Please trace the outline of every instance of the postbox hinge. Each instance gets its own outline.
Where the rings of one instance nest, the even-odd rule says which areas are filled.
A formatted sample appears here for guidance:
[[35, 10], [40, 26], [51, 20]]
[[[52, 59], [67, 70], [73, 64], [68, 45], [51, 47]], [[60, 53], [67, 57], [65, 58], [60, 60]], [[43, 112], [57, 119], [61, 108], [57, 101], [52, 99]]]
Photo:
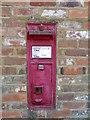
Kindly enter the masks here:
[[56, 75], [57, 73], [57, 67], [56, 69]]

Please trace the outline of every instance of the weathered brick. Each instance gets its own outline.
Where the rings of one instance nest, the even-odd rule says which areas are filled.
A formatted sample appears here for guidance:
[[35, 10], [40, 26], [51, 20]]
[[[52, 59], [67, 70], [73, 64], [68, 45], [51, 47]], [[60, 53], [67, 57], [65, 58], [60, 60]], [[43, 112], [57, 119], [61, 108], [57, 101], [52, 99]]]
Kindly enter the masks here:
[[28, 8], [30, 9], [26, 8], [20, 8], [16, 7], [15, 9], [14, 7], [14, 15], [32, 15], [36, 13], [33, 13], [33, 9]]
[[20, 65], [25, 64], [26, 61], [25, 58], [21, 58], [11, 57], [6, 57], [8, 58], [4, 58], [4, 64], [7, 65]]
[[57, 99], [60, 101], [61, 100], [66, 101], [70, 100], [68, 101], [73, 100], [74, 100], [74, 94], [72, 93], [68, 93], [66, 94], [67, 93], [58, 95]]
[[17, 66], [17, 74], [22, 75], [22, 74], [26, 74], [26, 65], [21, 65], [20, 67], [20, 64], [18, 68]]
[[75, 100], [78, 101], [87, 101], [88, 99], [88, 94], [87, 94], [83, 92], [83, 94], [81, 93], [76, 94], [75, 96]]
[[88, 65], [88, 58], [77, 58], [76, 60], [76, 64], [79, 65]]
[[15, 75], [16, 73], [16, 68], [14, 67], [3, 67], [2, 72], [3, 75]]
[[64, 74], [67, 75], [73, 75], [82, 74], [82, 68], [80, 67], [78, 68], [66, 67], [64, 69]]
[[21, 6], [22, 5], [26, 5], [26, 0], [21, 0], [17, 1], [19, 0], [14, 0], [13, 2], [9, 0], [7, 2], [2, 0], [2, 4], [1, 2], [2, 6], [7, 6], [5, 5], [10, 6], [17, 5]]
[[65, 48], [63, 47], [68, 48], [76, 48], [77, 46], [77, 41], [67, 40], [60, 40], [58, 43], [58, 47], [62, 47]]
[[[33, 117], [30, 115], [32, 114], [27, 114], [29, 113], [27, 112], [31, 110], [23, 110], [24, 111], [20, 113], [21, 118], [31, 118], [35, 119], [33, 118], [35, 117], [36, 118], [35, 114], [32, 115], [35, 116]], [[32, 112], [33, 111], [31, 111], [31, 112]], [[30, 116], [31, 117], [29, 117], [29, 116]]]
[[60, 7], [77, 7], [81, 6], [81, 3], [76, 1], [77, 0], [71, 1], [67, 0], [65, 3], [65, 1], [61, 2], [63, 1], [60, 2]]
[[0, 111], [0, 118], [2, 118], [2, 111]]
[[89, 31], [67, 31], [66, 34], [66, 38], [71, 39], [88, 39], [89, 37]]
[[45, 111], [42, 110], [37, 112], [37, 117], [40, 118], [45, 118]]
[[2, 117], [5, 118], [19, 118], [20, 117], [20, 113], [15, 111], [11, 112], [13, 111], [5, 111], [7, 112], [2, 112]]
[[54, 110], [50, 111], [47, 113], [47, 117], [52, 118], [59, 118], [63, 116], [63, 117], [70, 116], [70, 110], [66, 109], [65, 109], [61, 111]]
[[2, 55], [13, 55], [14, 53], [14, 48], [9, 48], [5, 47], [3, 48], [2, 49]]
[[83, 69], [84, 68], [80, 67], [76, 69], [76, 74], [83, 74]]
[[73, 110], [71, 114], [72, 118], [74, 115], [75, 119], [76, 117], [79, 118], [86, 118], [87, 120], [88, 116], [88, 110], [86, 109], [82, 110], [84, 109], [80, 110]]
[[4, 17], [10, 16], [10, 8], [5, 7], [1, 7], [0, 10], [0, 16], [4, 16], [2, 17], [6, 16]]
[[10, 101], [19, 101], [26, 102], [27, 100], [27, 98], [26, 93], [19, 93], [17, 94], [9, 94], [2, 96], [2, 98], [3, 102]]
[[84, 22], [84, 28], [86, 29], [90, 29], [90, 22], [88, 21], [89, 22]]
[[75, 84], [76, 80], [75, 82], [75, 78], [68, 76], [70, 77], [66, 76], [65, 76], [58, 78], [58, 79], [57, 83], [58, 81], [58, 85], [65, 84]]
[[3, 25], [3, 27], [21, 27], [25, 26], [25, 22], [24, 24], [23, 20], [12, 18], [7, 18], [9, 19], [4, 19], [2, 23]]
[[85, 1], [84, 4], [85, 7], [89, 7], [90, 5], [90, 1]]
[[7, 103], [2, 103], [2, 110], [9, 110], [9, 104]]
[[81, 83], [88, 83], [89, 82], [87, 74], [86, 76], [77, 76], [76, 83], [80, 84]]
[[61, 57], [63, 55], [63, 51], [62, 50], [58, 50], [58, 57]]
[[87, 48], [88, 50], [89, 44], [88, 46], [88, 41], [86, 40], [80, 40], [79, 45], [80, 48]]
[[55, 6], [56, 4], [56, 0], [38, 0], [40, 1], [34, 0], [35, 1], [31, 0], [30, 3], [31, 6]]
[[83, 10], [78, 10], [73, 9], [69, 10], [69, 18], [88, 18], [88, 10], [87, 9]]
[[81, 22], [69, 21], [65, 20], [67, 21], [64, 21], [60, 23], [59, 24], [61, 28], [74, 29], [78, 29], [82, 28], [82, 23]]
[[2, 59], [0, 55], [0, 66], [2, 63]]
[[18, 75], [13, 76], [15, 75], [12, 76], [12, 75], [8, 76], [3, 76], [2, 79], [2, 83], [5, 84], [13, 84], [17, 83], [17, 84], [21, 83], [22, 84], [26, 84], [27, 81], [26, 76], [27, 75], [20, 75], [22, 76]]
[[86, 104], [83, 102], [65, 102], [64, 104], [63, 102], [63, 106], [64, 110], [65, 108], [70, 109], [80, 109], [84, 108]]
[[71, 49], [73, 50], [69, 49], [71, 50], [66, 50], [65, 54], [67, 55], [65, 56], [88, 56], [88, 50], [84, 50], [78, 49], [79, 50]]
[[2, 67], [0, 67], [0, 75], [2, 75]]
[[17, 32], [16, 28], [3, 28], [2, 31], [2, 36], [5, 37], [16, 37], [17, 36]]
[[82, 92], [88, 91], [87, 85], [63, 85], [63, 91], [66, 92], [81, 92], [84, 91]]
[[21, 92], [26, 92], [26, 86], [16, 86], [15, 88], [15, 92], [18, 92], [16, 93]]
[[15, 102], [17, 103], [12, 103], [11, 108], [14, 109], [27, 109], [27, 104], [22, 102], [17, 102], [19, 103]]
[[16, 48], [17, 54], [18, 55], [26, 55], [27, 51], [26, 52], [26, 48], [22, 48], [20, 49], [19, 47], [17, 50]]
[[26, 40], [18, 38], [19, 39], [15, 38], [10, 39], [12, 38], [5, 38], [3, 44], [5, 46], [11, 46], [9, 47], [14, 46], [26, 46]]
[[20, 38], [26, 37], [25, 36], [25, 28], [21, 28], [17, 30], [17, 33]]
[[3, 94], [7, 95], [5, 94], [15, 93], [14, 86], [12, 85], [3, 84], [2, 87], [2, 94], [5, 95]]
[[12, 94], [19, 93], [23, 93], [21, 92], [25, 93], [26, 91], [26, 87], [27, 86], [23, 85], [18, 86], [20, 85], [14, 85], [10, 84], [12, 85], [3, 84], [2, 87], [2, 94], [4, 95], [14, 93]]
[[76, 74], [76, 70], [73, 68], [68, 67], [64, 68], [64, 74], [69, 75], [75, 75]]
[[[48, 17], [46, 16], [50, 17], [59, 18], [63, 18], [67, 17], [67, 12], [64, 10], [43, 10], [41, 17]], [[61, 36], [60, 35], [60, 37], [61, 37]]]

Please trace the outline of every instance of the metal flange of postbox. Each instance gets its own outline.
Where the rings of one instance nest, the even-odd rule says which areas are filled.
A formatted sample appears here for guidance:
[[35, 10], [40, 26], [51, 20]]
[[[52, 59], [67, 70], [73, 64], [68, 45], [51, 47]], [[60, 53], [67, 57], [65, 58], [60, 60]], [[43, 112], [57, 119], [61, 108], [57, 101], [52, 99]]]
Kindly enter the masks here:
[[55, 104], [56, 90], [56, 24], [50, 24], [28, 23], [27, 26], [27, 69], [28, 87], [28, 105], [29, 109], [34, 109], [51, 108], [55, 108]]

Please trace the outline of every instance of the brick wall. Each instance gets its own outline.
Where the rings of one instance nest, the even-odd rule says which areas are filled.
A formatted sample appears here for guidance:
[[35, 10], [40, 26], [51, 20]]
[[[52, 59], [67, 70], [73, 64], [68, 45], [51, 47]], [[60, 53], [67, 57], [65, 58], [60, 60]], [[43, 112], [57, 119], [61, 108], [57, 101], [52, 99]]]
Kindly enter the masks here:
[[[39, 2], [31, 0], [31, 2], [27, 2], [27, 0], [19, 1], [21, 2], [15, 1], [17, 2], [5, 2], [5, 1], [1, 3], [2, 7], [0, 9], [0, 14], [2, 18], [2, 53], [0, 53], [0, 77], [2, 81], [2, 118], [13, 118], [22, 117], [20, 118], [28, 117], [33, 118], [31, 117], [58, 118], [87, 118], [88, 116], [88, 79], [88, 30], [90, 27], [88, 24], [88, 14], [89, 16], [88, 10], [89, 2], [85, 2], [84, 6], [77, 2], [68, 3], [61, 3], [55, 0], [42, 0]], [[26, 60], [27, 56], [26, 39], [26, 24], [29, 22], [36, 22], [34, 23], [41, 22], [50, 23], [57, 22], [57, 67], [58, 73], [57, 71], [56, 92], [56, 109], [52, 110], [44, 110], [32, 111], [28, 111], [27, 104], [27, 65]], [[1, 56], [2, 58], [2, 65], [1, 62]], [[1, 111], [0, 114], [1, 116]]]

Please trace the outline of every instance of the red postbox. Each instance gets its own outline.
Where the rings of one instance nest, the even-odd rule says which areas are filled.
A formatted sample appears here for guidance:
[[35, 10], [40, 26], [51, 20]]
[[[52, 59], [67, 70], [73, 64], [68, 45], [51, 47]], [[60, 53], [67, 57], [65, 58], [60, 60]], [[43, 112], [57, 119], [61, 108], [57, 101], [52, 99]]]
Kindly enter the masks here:
[[27, 61], [28, 83], [28, 105], [29, 109], [33, 109], [48, 108], [54, 108], [55, 106], [56, 82], [56, 24], [40, 24], [28, 23], [27, 26]]

